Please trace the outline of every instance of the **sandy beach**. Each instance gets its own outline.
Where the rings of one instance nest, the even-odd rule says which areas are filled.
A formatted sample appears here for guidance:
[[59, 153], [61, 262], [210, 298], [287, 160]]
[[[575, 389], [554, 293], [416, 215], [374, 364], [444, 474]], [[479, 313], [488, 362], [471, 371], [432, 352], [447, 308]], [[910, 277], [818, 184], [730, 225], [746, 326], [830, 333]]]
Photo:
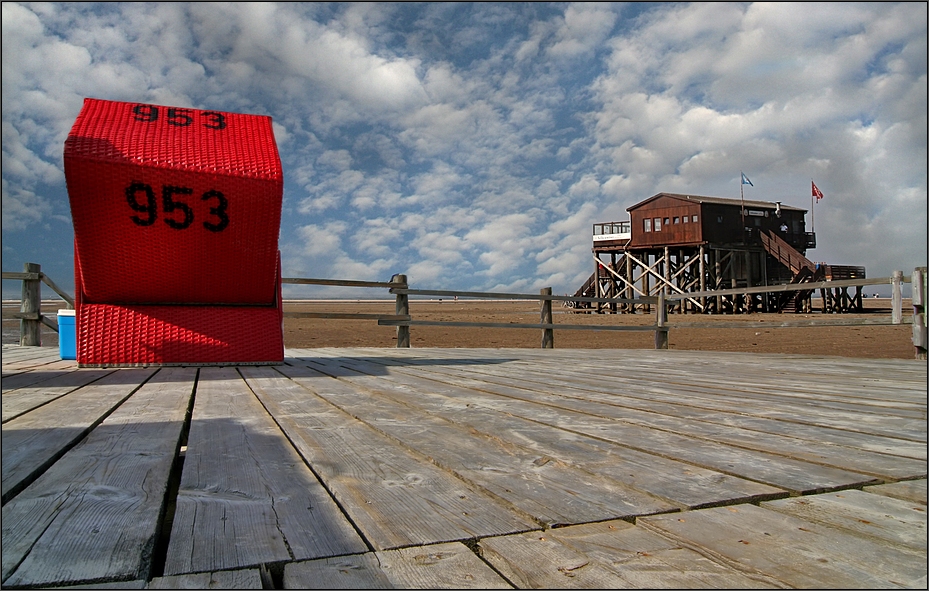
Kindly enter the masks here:
[[[903, 324], [892, 326], [859, 326], [782, 328], [773, 325], [789, 321], [863, 318], [873, 320], [890, 318], [890, 298], [865, 299], [863, 314], [824, 315], [820, 313], [805, 314], [669, 315], [669, 348], [681, 350], [732, 351], [876, 358], [913, 359], [910, 302], [905, 300]], [[284, 318], [284, 347], [395, 347], [397, 328], [389, 326], [379, 326], [375, 320], [355, 320], [312, 318]], [[522, 324], [540, 322], [539, 301], [507, 301], [467, 299], [410, 300], [410, 311], [414, 320]], [[541, 329], [438, 326], [413, 326], [410, 330], [411, 347], [471, 348], [476, 347], [507, 348], [538, 348], [541, 344]], [[563, 330], [554, 331], [554, 348], [587, 349], [654, 349], [654, 333], [650, 331]], [[285, 301], [285, 312], [395, 314], [394, 300], [322, 300], [318, 301]], [[554, 324], [593, 325], [650, 325], [655, 323], [655, 314], [616, 314], [576, 313], [553, 303]], [[771, 327], [722, 328], [675, 328], [674, 323], [767, 323]], [[19, 321], [4, 320], [3, 325], [3, 343], [19, 343]], [[58, 347], [57, 333], [43, 326], [42, 345]], [[43, 302], [44, 313], [55, 314], [60, 302]], [[18, 302], [4, 302], [4, 310], [18, 310]]]

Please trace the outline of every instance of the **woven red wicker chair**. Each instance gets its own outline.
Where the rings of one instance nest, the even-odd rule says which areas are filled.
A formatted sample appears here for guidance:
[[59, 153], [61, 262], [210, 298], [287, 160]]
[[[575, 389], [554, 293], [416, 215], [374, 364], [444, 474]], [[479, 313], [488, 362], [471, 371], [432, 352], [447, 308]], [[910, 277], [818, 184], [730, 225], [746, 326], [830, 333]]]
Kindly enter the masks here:
[[87, 99], [65, 143], [64, 164], [75, 235], [75, 285], [77, 361], [80, 366], [171, 364], [276, 363], [283, 361], [280, 253], [278, 248], [283, 186], [283, 177], [270, 117]]

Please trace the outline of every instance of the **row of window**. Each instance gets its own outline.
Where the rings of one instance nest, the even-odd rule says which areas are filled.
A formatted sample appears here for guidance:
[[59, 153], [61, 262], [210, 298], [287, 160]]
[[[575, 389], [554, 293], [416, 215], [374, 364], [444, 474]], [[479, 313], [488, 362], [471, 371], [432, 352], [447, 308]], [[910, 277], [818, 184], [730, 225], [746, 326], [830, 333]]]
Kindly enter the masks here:
[[[663, 222], [664, 226], [669, 226], [672, 222], [672, 218], [664, 217], [666, 218], [646, 218], [644, 221], [644, 232], [652, 232], [654, 227], [654, 232], [661, 232]], [[677, 216], [673, 217], [673, 224], [688, 223], [698, 223], [698, 215], [686, 216], [687, 215], [680, 217]]]

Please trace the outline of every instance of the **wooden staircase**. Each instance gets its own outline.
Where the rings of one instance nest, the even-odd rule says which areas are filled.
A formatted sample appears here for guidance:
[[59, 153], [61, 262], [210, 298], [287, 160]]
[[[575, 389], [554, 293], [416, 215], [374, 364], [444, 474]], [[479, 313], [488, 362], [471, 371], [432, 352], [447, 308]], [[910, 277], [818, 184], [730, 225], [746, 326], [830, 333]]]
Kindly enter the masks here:
[[[592, 273], [582, 286], [575, 292], [574, 297], [598, 297], [597, 290], [597, 285], [600, 280], [610, 278], [609, 272], [599, 265], [596, 272]], [[625, 255], [622, 255], [614, 264], [600, 262], [611, 269], [619, 275], [625, 275]], [[574, 307], [580, 309], [587, 309], [596, 307], [596, 304], [589, 302], [574, 302]], [[606, 294], [602, 297], [611, 297], [611, 294]]]
[[791, 270], [794, 275], [798, 275], [804, 268], [814, 272], [816, 271], [816, 265], [778, 236], [770, 232], [762, 232], [761, 237], [762, 243], [766, 251]]
[[[789, 269], [793, 275], [790, 284], [798, 284], [822, 281], [824, 277], [823, 270], [777, 235], [770, 232], [762, 232], [761, 237], [763, 246], [768, 253]], [[774, 312], [781, 312], [790, 308], [799, 313], [804, 311], [804, 307], [813, 290], [809, 289], [785, 292], [777, 299]]]

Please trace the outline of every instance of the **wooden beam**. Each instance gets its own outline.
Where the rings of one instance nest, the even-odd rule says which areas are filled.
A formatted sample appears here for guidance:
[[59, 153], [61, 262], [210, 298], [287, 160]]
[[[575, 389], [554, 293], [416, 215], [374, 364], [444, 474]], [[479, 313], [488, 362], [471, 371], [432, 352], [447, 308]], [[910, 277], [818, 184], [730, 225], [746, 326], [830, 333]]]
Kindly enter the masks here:
[[56, 292], [62, 299], [68, 303], [70, 308], [74, 308], [75, 304], [72, 296], [68, 294], [62, 289], [50, 278], [46, 274], [42, 273], [41, 278], [42, 282], [49, 286], [52, 290]]
[[[541, 300], [541, 325], [552, 325], [552, 315], [551, 300]], [[553, 328], [543, 328], [541, 348], [546, 349], [550, 349], [554, 348], [553, 341]], [[551, 287], [541, 288], [540, 295], [551, 295], [552, 291]]]
[[281, 278], [282, 284], [299, 284], [322, 285], [352, 287], [370, 287], [385, 288], [406, 287], [405, 281], [401, 286], [394, 282], [379, 282], [350, 280], [328, 279], [302, 278]]
[[[410, 316], [408, 295], [404, 293], [399, 293], [392, 289], [391, 292], [396, 294], [395, 307], [395, 312], [397, 316]], [[405, 326], [397, 325], [396, 333], [397, 337], [397, 348], [410, 348], [410, 335], [409, 326]], [[391, 279], [391, 283], [401, 284], [405, 286], [407, 283], [407, 277], [403, 274], [396, 274]]]
[[395, 315], [367, 313], [344, 313], [322, 312], [284, 312], [283, 316], [287, 318], [309, 318], [332, 319], [365, 320], [377, 320], [381, 319], [400, 320], [410, 320], [410, 315]]
[[407, 321], [379, 320], [377, 324], [385, 326], [437, 326], [483, 328], [542, 329], [612, 331], [652, 331], [656, 330], [656, 325], [626, 326], [600, 325], [543, 324], [539, 323], [502, 323], [480, 322], [434, 321], [421, 321], [411, 320]]
[[595, 256], [594, 258], [599, 264], [601, 266], [614, 275], [622, 281], [629, 287], [641, 296], [645, 296], [645, 294], [634, 286], [634, 284], [629, 282], [628, 280], [617, 273], [612, 269], [605, 265]]
[[[23, 279], [22, 284], [21, 313], [28, 315], [36, 314], [41, 316], [41, 288], [40, 283], [41, 265], [33, 263], [24, 263], [24, 274], [36, 275], [36, 279]], [[20, 346], [41, 346], [41, 325], [39, 319], [30, 317], [20, 319]]]
[[816, 289], [830, 289], [836, 287], [845, 287], [859, 285], [883, 285], [891, 283], [891, 278], [878, 278], [874, 279], [860, 279], [827, 281], [787, 284], [734, 289], [714, 290], [681, 294], [670, 294], [667, 299], [679, 299], [692, 297], [740, 295], [745, 294], [785, 292], [792, 291], [812, 291]]
[[[702, 309], [704, 308], [697, 300], [692, 297], [688, 297], [682, 290], [675, 286], [659, 274], [643, 263], [637, 259], [634, 259], [647, 271], [663, 282], [674, 290], [675, 290], [682, 294], [689, 299], [696, 305]], [[627, 255], [634, 258], [631, 254]]]
[[32, 272], [2, 272], [2, 280], [40, 280], [42, 276], [42, 273]]

